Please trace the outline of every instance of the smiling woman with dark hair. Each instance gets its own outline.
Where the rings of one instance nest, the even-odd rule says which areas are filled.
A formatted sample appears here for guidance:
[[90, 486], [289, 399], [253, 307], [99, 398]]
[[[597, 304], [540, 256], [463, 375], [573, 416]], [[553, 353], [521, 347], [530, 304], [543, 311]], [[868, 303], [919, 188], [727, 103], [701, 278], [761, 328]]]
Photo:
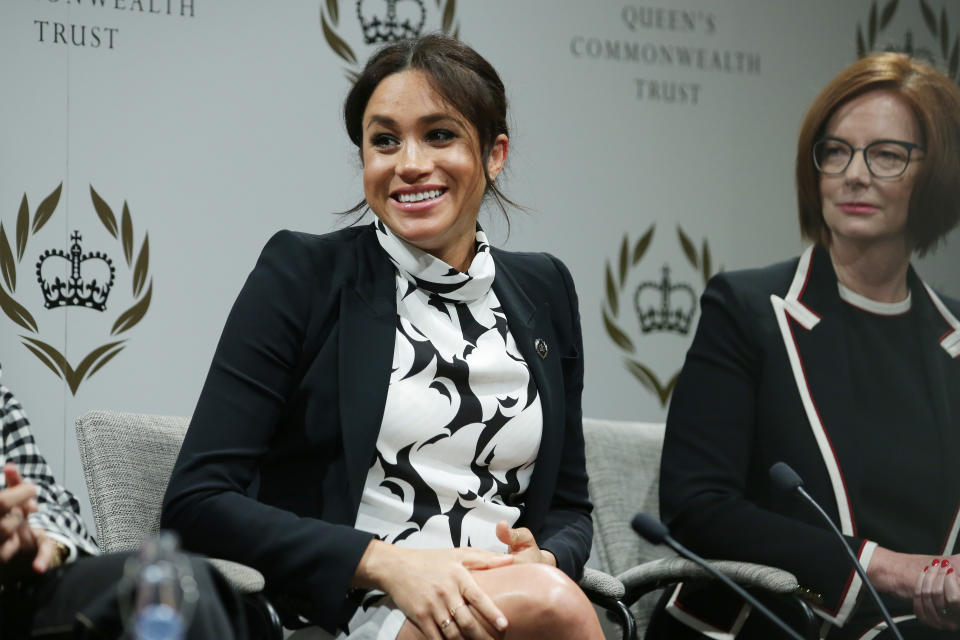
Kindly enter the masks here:
[[[804, 478], [807, 489], [839, 525], [895, 617], [901, 615], [905, 638], [954, 637], [960, 626], [960, 583], [956, 571], [960, 517], [960, 466], [952, 459], [960, 446], [960, 303], [937, 295], [910, 266], [911, 255], [931, 250], [957, 223], [960, 212], [960, 89], [942, 73], [903, 54], [885, 53], [858, 60], [833, 79], [814, 101], [800, 132], [796, 165], [801, 232], [815, 243], [798, 258], [765, 268], [722, 274], [712, 280], [702, 298], [702, 318], [672, 399], [663, 453], [660, 491], [662, 516], [680, 540], [703, 555], [779, 566], [795, 574], [831, 639], [873, 638], [882, 628], [879, 613], [838, 542], [807, 504], [776, 492], [767, 474], [772, 464], [784, 460]], [[666, 595], [647, 637], [671, 639], [715, 637], [767, 639], [779, 633], [737, 601], [711, 587], [684, 585]]]
[[499, 76], [479, 54], [454, 39], [433, 35], [387, 46], [369, 61], [343, 107], [348, 134], [361, 154], [365, 198], [354, 210], [372, 209], [376, 222], [319, 236], [281, 231], [269, 242], [230, 314], [166, 495], [162, 525], [178, 530], [189, 548], [246, 563], [264, 572], [267, 588], [289, 622], [304, 618], [346, 638], [537, 638], [602, 639], [596, 614], [576, 583], [588, 555], [592, 536], [580, 410], [583, 364], [577, 297], [567, 268], [548, 255], [493, 250], [476, 219], [485, 196], [506, 200], [494, 184], [507, 158], [506, 100]]

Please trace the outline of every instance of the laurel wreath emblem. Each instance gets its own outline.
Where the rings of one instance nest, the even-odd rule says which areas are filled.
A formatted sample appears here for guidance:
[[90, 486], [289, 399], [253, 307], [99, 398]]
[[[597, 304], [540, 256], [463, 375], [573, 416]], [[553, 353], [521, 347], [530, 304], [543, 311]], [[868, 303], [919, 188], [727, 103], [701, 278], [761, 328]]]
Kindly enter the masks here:
[[[321, 4], [320, 13], [322, 30], [326, 42], [337, 56], [353, 67], [344, 70], [345, 75], [351, 83], [356, 81], [359, 76], [358, 68], [360, 64], [356, 54], [350, 46], [335, 30], [339, 26], [340, 12], [340, 0], [326, 0]], [[456, 7], [456, 0], [435, 0], [438, 9], [442, 8], [441, 31], [455, 38], [459, 37], [459, 24], [455, 21]]]
[[[18, 269], [21, 265], [29, 239], [38, 232], [52, 218], [61, 197], [62, 181], [40, 204], [34, 213], [32, 223], [27, 195], [23, 195], [17, 215], [13, 246], [9, 241], [4, 225], [0, 221], [0, 274], [4, 283], [0, 286], [0, 310], [14, 323], [34, 334], [39, 334], [37, 322], [29, 311], [15, 299]], [[120, 241], [127, 266], [133, 269], [133, 287], [134, 304], [118, 316], [111, 329], [110, 336], [118, 336], [130, 330], [140, 322], [148, 310], [152, 299], [152, 279], [149, 274], [149, 238], [147, 233], [134, 261], [134, 235], [133, 222], [128, 205], [124, 200], [119, 227], [112, 209], [90, 185], [91, 197], [97, 216], [110, 234]], [[81, 383], [92, 376], [125, 348], [126, 339], [108, 342], [92, 350], [74, 368], [59, 350], [36, 337], [21, 335], [24, 346], [61, 379], [65, 380], [74, 396]]]
[[[918, 0], [924, 23], [931, 35], [937, 40], [942, 58], [946, 65], [946, 75], [960, 84], [960, 36], [952, 36], [946, 9], [942, 6], [939, 18], [926, 0]], [[899, 6], [899, 0], [888, 0], [880, 10], [876, 0], [871, 4], [866, 29], [858, 23], [856, 34], [857, 57], [864, 57], [874, 50], [878, 37], [888, 26]], [[905, 53], [914, 54], [913, 46], [908, 32], [907, 40], [903, 49]]]
[[[607, 260], [605, 272], [605, 295], [602, 315], [605, 329], [612, 340], [625, 354], [624, 363], [628, 371], [646, 388], [657, 396], [662, 407], [666, 406], [678, 380], [679, 370], [664, 384], [659, 379], [651, 368], [640, 362], [634, 355], [637, 351], [635, 344], [619, 325], [620, 300], [627, 282], [629, 273], [644, 257], [654, 236], [655, 224], [652, 224], [648, 229], [631, 247], [628, 236], [624, 233], [615, 270]], [[707, 240], [703, 239], [702, 248], [699, 252], [690, 237], [678, 226], [678, 239], [685, 257], [692, 267], [702, 274], [704, 285], [714, 273], [711, 254]]]

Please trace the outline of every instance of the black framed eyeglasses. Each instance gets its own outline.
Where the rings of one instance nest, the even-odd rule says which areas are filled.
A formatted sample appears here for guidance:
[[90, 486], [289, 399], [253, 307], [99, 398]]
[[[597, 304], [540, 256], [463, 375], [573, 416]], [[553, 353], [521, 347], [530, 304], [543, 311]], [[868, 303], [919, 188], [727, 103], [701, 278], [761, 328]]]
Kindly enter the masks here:
[[914, 143], [896, 140], [877, 140], [863, 147], [853, 147], [848, 141], [835, 137], [824, 137], [816, 142], [813, 147], [813, 159], [817, 170], [826, 175], [834, 176], [843, 174], [851, 163], [855, 152], [862, 151], [866, 165], [871, 174], [878, 178], [893, 178], [901, 176], [908, 167], [914, 150], [924, 151], [923, 147]]

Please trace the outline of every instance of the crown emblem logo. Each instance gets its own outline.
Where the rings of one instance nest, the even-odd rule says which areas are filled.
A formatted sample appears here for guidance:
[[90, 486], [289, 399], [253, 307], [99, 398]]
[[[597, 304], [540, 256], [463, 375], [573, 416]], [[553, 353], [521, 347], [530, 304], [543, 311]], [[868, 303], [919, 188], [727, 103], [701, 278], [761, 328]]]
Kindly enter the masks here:
[[[420, 35], [426, 20], [426, 10], [421, 0], [382, 0], [386, 10], [386, 14], [369, 13], [365, 11], [366, 0], [358, 0], [356, 5], [358, 18], [362, 29], [365, 43], [369, 45], [391, 42], [408, 38], [416, 37]], [[401, 4], [401, 10], [398, 16], [397, 4]]]
[[[438, 30], [454, 38], [459, 38], [460, 25], [457, 15], [457, 0], [376, 0], [316, 0], [320, 6], [320, 23], [323, 37], [332, 52], [346, 65], [343, 69], [345, 76], [351, 84], [356, 82], [363, 67], [363, 62], [376, 46], [404, 39], [416, 37], [427, 31]], [[357, 24], [353, 23], [353, 16], [357, 17]]]
[[696, 305], [696, 294], [691, 286], [684, 283], [672, 284], [670, 280], [670, 267], [664, 264], [660, 282], [646, 281], [640, 284], [635, 291], [634, 304], [643, 334], [654, 332], [672, 332], [684, 335], [689, 334]]
[[[690, 334], [698, 307], [694, 284], [673, 281], [670, 264], [682, 268], [675, 260], [663, 264], [660, 278], [641, 281], [630, 276], [640, 267], [654, 237], [655, 224], [651, 224], [644, 234], [633, 242], [624, 233], [618, 254], [607, 261], [605, 271], [605, 295], [601, 310], [603, 324], [610, 339], [620, 350], [625, 368], [645, 388], [659, 400], [661, 407], [666, 408], [679, 376], [679, 368], [671, 375], [664, 377], [655, 370], [653, 361], [642, 362], [640, 357], [649, 351], [640, 348], [640, 340], [648, 344], [653, 341], [670, 348], [678, 342], [672, 333], [684, 337]], [[702, 241], [701, 250], [681, 227], [677, 226], [677, 237], [683, 256], [695, 275], [701, 276], [704, 286], [716, 271], [707, 240]], [[626, 324], [631, 302], [639, 324], [640, 332]], [[654, 352], [654, 358], [661, 357]]]
[[[32, 217], [26, 192], [22, 197], [14, 227], [13, 244], [7, 236], [5, 221], [0, 220], [0, 313], [25, 332], [20, 335], [21, 344], [62, 381], [75, 396], [81, 384], [99, 371], [126, 347], [128, 338], [123, 335], [141, 322], [151, 305], [153, 288], [149, 268], [149, 237], [145, 232], [138, 252], [133, 220], [128, 204], [124, 200], [119, 220], [108, 203], [90, 185], [89, 190], [94, 211], [105, 229], [122, 247], [122, 262], [130, 269], [133, 304], [118, 315], [109, 329], [109, 337], [73, 364], [57, 345], [43, 340], [43, 316], [35, 317], [31, 311], [17, 300], [17, 272], [33, 263], [26, 255], [31, 238], [35, 237], [53, 217], [58, 205], [63, 187], [61, 182], [37, 207]], [[68, 251], [50, 249], [43, 251], [34, 267], [47, 311], [62, 307], [79, 307], [104, 312], [115, 281], [115, 268], [110, 258], [102, 252], [83, 253], [80, 231], [74, 231], [70, 238], [72, 243]]]
[[[69, 254], [61, 250], [45, 250], [36, 265], [38, 281], [45, 300], [44, 304], [47, 309], [72, 306], [88, 308], [103, 312], [106, 308], [106, 302], [115, 279], [115, 269], [109, 257], [100, 252], [82, 254], [81, 237], [77, 230], [71, 237], [73, 241]], [[70, 274], [64, 281], [60, 278], [68, 265]]]
[[[939, 16], [929, 0], [918, 0], [920, 14], [928, 32], [915, 34], [911, 29], [904, 30], [902, 44], [896, 41], [896, 36], [887, 33], [900, 4], [899, 0], [886, 0], [881, 7], [878, 0], [872, 0], [865, 29], [863, 24], [858, 23], [856, 30], [856, 46], [857, 56], [861, 58], [875, 51], [898, 51], [923, 60], [937, 67], [956, 83], [960, 84], [960, 39], [954, 33], [949, 24], [946, 6], [941, 6]], [[920, 42], [925, 42], [930, 46], [921, 46]]]

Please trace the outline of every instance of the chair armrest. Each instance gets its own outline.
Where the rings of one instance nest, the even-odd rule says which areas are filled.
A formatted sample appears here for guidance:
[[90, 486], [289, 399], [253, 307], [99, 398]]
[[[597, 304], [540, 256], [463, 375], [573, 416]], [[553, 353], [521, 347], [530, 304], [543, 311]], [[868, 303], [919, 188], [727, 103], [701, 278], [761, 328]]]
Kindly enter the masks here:
[[635, 640], [637, 631], [634, 618], [622, 600], [625, 594], [625, 588], [622, 582], [616, 578], [604, 572], [590, 568], [584, 568], [584, 572], [579, 583], [580, 587], [591, 602], [605, 610], [610, 618], [618, 623], [622, 631], [622, 639], [627, 640]]
[[266, 584], [263, 576], [258, 570], [242, 564], [228, 560], [212, 558], [205, 558], [207, 562], [220, 572], [237, 592], [241, 594], [252, 594], [261, 592]]
[[[685, 580], [715, 579], [705, 570], [691, 561], [681, 557], [671, 557], [656, 560], [631, 568], [616, 577], [624, 584], [626, 596], [623, 601], [630, 605], [647, 592]], [[781, 594], [794, 594], [799, 586], [796, 578], [793, 574], [781, 569], [757, 564], [724, 560], [709, 561], [711, 566], [741, 586]]]
[[275, 608], [263, 593], [265, 582], [263, 575], [257, 570], [246, 565], [232, 561], [214, 558], [204, 558], [210, 565], [220, 572], [235, 591], [241, 595], [246, 603], [263, 616], [263, 621], [269, 627], [263, 630], [266, 634], [266, 640], [283, 640], [283, 628], [281, 620]]
[[621, 600], [625, 593], [625, 588], [622, 582], [618, 579], [607, 573], [591, 568], [584, 568], [583, 574], [579, 583], [582, 590], [593, 600], [593, 596], [598, 596], [615, 600]]

